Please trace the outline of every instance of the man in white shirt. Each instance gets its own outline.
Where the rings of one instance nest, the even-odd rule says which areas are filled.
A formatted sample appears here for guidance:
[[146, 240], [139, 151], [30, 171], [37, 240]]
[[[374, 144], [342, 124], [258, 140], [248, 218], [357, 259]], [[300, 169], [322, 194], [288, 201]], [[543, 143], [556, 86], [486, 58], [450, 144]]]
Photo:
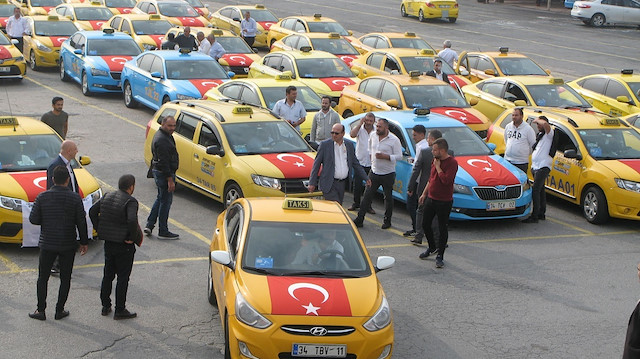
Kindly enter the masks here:
[[[418, 206], [418, 198], [421, 195], [414, 191], [409, 197], [408, 195], [406, 206], [411, 218], [412, 225], [411, 229], [402, 234], [406, 237], [414, 237], [417, 233], [417, 226], [421, 226], [421, 223], [416, 224], [416, 217]], [[429, 147], [426, 138], [426, 129], [423, 125], [419, 124], [413, 127], [412, 134], [415, 144], [415, 158], [412, 162], [413, 166], [418, 159], [423, 149]], [[419, 182], [417, 178], [415, 182]]]
[[20, 8], [15, 7], [14, 10], [14, 16], [10, 17], [7, 21], [6, 26], [6, 30], [7, 34], [11, 39], [15, 39], [19, 41], [17, 48], [23, 53], [23, 36], [29, 35], [29, 25], [27, 19], [21, 16]]
[[196, 36], [196, 37], [199, 42], [198, 52], [205, 54], [209, 54], [209, 51], [211, 47], [211, 44], [207, 38], [205, 38], [203, 31], [199, 31]]
[[[370, 112], [360, 119], [359, 124], [351, 129], [350, 133], [350, 137], [356, 139], [356, 157], [368, 176], [371, 169], [371, 158], [368, 146], [370, 135], [374, 131], [375, 115], [371, 112]], [[353, 193], [354, 199], [354, 204], [347, 210], [351, 211], [355, 211], [360, 208], [361, 198], [365, 188], [361, 181], [355, 181]], [[366, 210], [370, 214], [375, 214], [375, 211], [370, 207]]]
[[338, 113], [331, 108], [331, 98], [326, 95], [322, 95], [321, 110], [314, 116], [310, 136], [310, 140], [313, 142], [321, 142], [327, 139], [331, 138], [331, 130], [333, 125], [340, 122], [340, 117]]
[[257, 24], [254, 19], [250, 17], [250, 12], [246, 10], [245, 14], [245, 18], [241, 22], [241, 35], [250, 47], [252, 47], [257, 33]]
[[445, 40], [443, 43], [443, 50], [438, 51], [438, 56], [448, 63], [452, 68], [454, 65], [454, 61], [456, 61], [458, 57], [458, 56], [457, 52], [451, 49], [452, 44], [450, 40]]
[[226, 53], [226, 50], [215, 40], [215, 36], [212, 33], [207, 36], [207, 41], [211, 44], [210, 47], [208, 54], [217, 61], [218, 60]]
[[383, 222], [382, 229], [386, 229], [391, 227], [391, 220], [393, 208], [393, 201], [392, 192], [395, 179], [395, 171], [396, 161], [402, 159], [403, 153], [401, 143], [397, 136], [390, 132], [388, 119], [379, 118], [376, 124], [376, 133], [370, 136], [369, 143], [369, 151], [371, 155], [371, 171], [368, 176], [371, 181], [371, 185], [366, 188], [358, 215], [354, 220], [354, 224], [358, 227], [362, 227], [365, 215], [372, 202], [375, 193], [381, 185], [382, 186], [384, 195], [385, 211]]
[[291, 85], [286, 88], [286, 97], [276, 102], [274, 106], [273, 111], [276, 115], [288, 121], [294, 128], [300, 132], [299, 126], [305, 121], [306, 114], [307, 114], [303, 104], [297, 100], [297, 88]]
[[553, 160], [556, 150], [557, 141], [554, 141], [554, 131], [551, 127], [546, 116], [541, 116], [532, 122], [537, 125], [539, 132], [534, 146], [534, 150], [532, 156], [532, 164], [531, 168], [534, 179], [532, 190], [533, 211], [530, 217], [523, 221], [523, 223], [536, 223], [540, 220], [546, 219], [545, 215], [546, 209], [546, 197], [545, 186], [546, 180], [550, 172]]
[[530, 125], [523, 121], [523, 112], [522, 108], [514, 108], [512, 115], [512, 122], [505, 127], [504, 134], [504, 141], [506, 146], [504, 158], [512, 164], [527, 174], [528, 168], [529, 156], [536, 139], [535, 132]]
[[428, 71], [425, 75], [433, 77], [440, 80], [448, 83], [449, 82], [448, 75], [442, 71], [442, 61], [440, 58], [436, 58], [435, 60], [434, 58], [433, 70]]

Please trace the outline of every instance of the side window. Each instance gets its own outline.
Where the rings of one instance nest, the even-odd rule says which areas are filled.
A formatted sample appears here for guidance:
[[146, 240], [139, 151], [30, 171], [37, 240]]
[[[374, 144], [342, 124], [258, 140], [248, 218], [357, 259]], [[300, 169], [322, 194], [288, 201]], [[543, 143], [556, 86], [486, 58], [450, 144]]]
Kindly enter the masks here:
[[368, 57], [366, 64], [378, 69], [382, 66], [382, 62], [385, 58], [385, 55], [380, 53], [375, 53]]
[[118, 30], [120, 25], [122, 21], [122, 18], [120, 17], [115, 17], [111, 22], [110, 26], [115, 29]]
[[305, 38], [304, 37], [300, 37], [299, 41], [296, 48], [299, 49], [303, 47], [304, 46], [310, 46], [310, 45], [309, 41]]
[[294, 25], [293, 31], [298, 32], [307, 32], [303, 22], [298, 20], [298, 21], [295, 22]]
[[378, 37], [376, 44], [376, 48], [381, 49], [388, 48], [390, 47], [386, 39]]
[[148, 14], [157, 14], [157, 10], [155, 6], [156, 5], [150, 4], [149, 3]]
[[176, 128], [175, 132], [181, 135], [187, 139], [191, 141], [193, 140], [194, 134], [199, 121], [198, 118], [188, 114], [182, 113], [179, 117], [176, 122]]
[[242, 88], [242, 86], [238, 84], [231, 84], [220, 89], [220, 91], [223, 95], [233, 99], [239, 99], [240, 97], [240, 92]]
[[387, 101], [391, 99], [396, 99], [398, 103], [398, 107], [399, 106], [401, 105], [401, 101], [399, 93], [397, 89], [393, 83], [389, 81], [384, 81], [384, 83], [381, 96], [381, 100], [383, 101]]
[[201, 128], [200, 135], [199, 134], [198, 144], [202, 146], [207, 147], [214, 145], [220, 145], [220, 143], [215, 133], [210, 129], [208, 125], [204, 124], [203, 124]]
[[240, 13], [237, 9], [232, 9], [231, 14], [231, 18], [235, 20], [236, 19], [242, 20], [242, 17]]
[[164, 110], [158, 118], [157, 121], [158, 125], [162, 123], [163, 119], [169, 116], [175, 117], [177, 111], [176, 110], [171, 108], [168, 108]]
[[285, 45], [292, 47], [290, 48], [297, 48], [296, 46], [299, 39], [299, 36], [289, 36], [282, 40]]
[[556, 127], [553, 129], [559, 133], [558, 138], [558, 151], [563, 152], [572, 149], [577, 151], [577, 147], [575, 143], [572, 139], [568, 134], [566, 130], [560, 127]]
[[142, 70], [144, 71], [151, 72], [151, 66], [153, 62], [155, 56], [150, 54], [148, 54], [141, 57], [137, 60], [138, 67]]
[[364, 38], [363, 37], [362, 44], [368, 46], [375, 48], [376, 43], [376, 39], [377, 40], [375, 36], [369, 36]]
[[259, 106], [261, 105], [260, 102], [258, 95], [251, 89], [245, 86], [242, 92], [241, 101], [252, 105]]
[[78, 40], [76, 48], [80, 49], [84, 49], [86, 43], [86, 39], [81, 33]]
[[502, 96], [502, 92], [504, 85], [502, 82], [486, 82], [482, 88], [481, 90], [494, 96], [501, 98]]
[[508, 82], [507, 84], [507, 88], [503, 97], [503, 99], [508, 100], [506, 101], [514, 102], [517, 100], [523, 100], [528, 102], [524, 93], [522, 89], [514, 83]]
[[79, 48], [78, 43], [82, 37], [81, 34], [75, 34], [75, 35], [71, 37], [70, 41], [70, 45], [75, 48]]
[[399, 74], [401, 73], [399, 64], [392, 58], [390, 56], [386, 56], [384, 71], [393, 74]]
[[264, 61], [264, 65], [265, 65], [277, 70], [280, 70], [281, 57], [276, 55], [272, 56], [267, 56]]
[[484, 71], [488, 69], [494, 70], [495, 72], [495, 68], [492, 63], [489, 59], [483, 57], [479, 57], [478, 60], [476, 67], [476, 69], [480, 71]]
[[478, 58], [480, 57], [474, 55], [470, 55], [468, 56], [469, 66], [473, 69], [477, 69], [478, 62]]
[[226, 237], [231, 256], [235, 259], [237, 253], [238, 241], [241, 233], [242, 219], [243, 219], [242, 210], [241, 206], [235, 205], [227, 210], [227, 217], [225, 221], [225, 231], [227, 238]]
[[578, 83], [580, 86], [586, 89], [600, 94], [604, 94], [605, 91], [604, 91], [607, 80], [606, 78], [589, 78], [584, 80], [580, 83]]
[[147, 13], [150, 3], [146, 2], [143, 2], [138, 4], [138, 8], [145, 13]]
[[129, 34], [132, 34], [131, 29], [130, 23], [127, 21], [123, 21], [122, 26], [120, 30], [120, 31], [125, 32]]
[[220, 11], [220, 15], [224, 17], [231, 18], [232, 10], [232, 8], [225, 8], [221, 10]]
[[374, 97], [375, 98], [379, 98], [381, 89], [384, 83], [382, 79], [371, 79], [366, 81], [367, 83], [365, 88], [364, 89], [363, 93], [368, 96]]
[[633, 8], [638, 9], [640, 8], [640, 3], [636, 1], [630, 0], [625, 0], [625, 6]]
[[293, 64], [292, 61], [288, 58], [284, 57], [283, 56], [282, 61], [280, 68], [280, 71], [291, 71], [292, 75], [294, 72]]
[[631, 97], [629, 93], [625, 87], [619, 82], [615, 80], [609, 80], [606, 90], [605, 95], [614, 99], [615, 99], [619, 96], [625, 96], [630, 99], [631, 99]]
[[506, 125], [511, 122], [512, 122], [512, 115], [510, 112], [501, 122], [499, 125], [502, 129], [506, 128]]
[[150, 72], [158, 72], [162, 75], [164, 75], [163, 62], [161, 58], [157, 56], [152, 56], [155, 58], [152, 64], [151, 65]]
[[292, 30], [296, 20], [294, 19], [287, 19], [283, 21], [282, 20], [281, 27], [285, 29]]
[[401, 143], [401, 145], [403, 149], [403, 154], [406, 155], [411, 153], [409, 149], [408, 148], [407, 143], [404, 137], [400, 128], [399, 128], [395, 125], [390, 123], [389, 125], [389, 129], [392, 133], [398, 137]]

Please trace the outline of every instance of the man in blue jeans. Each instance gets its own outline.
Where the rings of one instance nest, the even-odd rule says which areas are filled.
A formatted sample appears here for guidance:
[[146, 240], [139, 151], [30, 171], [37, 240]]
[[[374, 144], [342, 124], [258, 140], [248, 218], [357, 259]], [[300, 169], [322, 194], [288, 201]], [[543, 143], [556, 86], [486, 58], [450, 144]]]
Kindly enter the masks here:
[[151, 168], [158, 191], [158, 195], [149, 215], [144, 231], [145, 235], [151, 235], [157, 219], [159, 228], [158, 238], [163, 239], [179, 239], [179, 235], [169, 231], [167, 224], [175, 186], [175, 174], [179, 165], [179, 158], [174, 139], [172, 135], [176, 127], [176, 119], [172, 116], [168, 116], [162, 119], [161, 126], [154, 136], [151, 146], [152, 156]]

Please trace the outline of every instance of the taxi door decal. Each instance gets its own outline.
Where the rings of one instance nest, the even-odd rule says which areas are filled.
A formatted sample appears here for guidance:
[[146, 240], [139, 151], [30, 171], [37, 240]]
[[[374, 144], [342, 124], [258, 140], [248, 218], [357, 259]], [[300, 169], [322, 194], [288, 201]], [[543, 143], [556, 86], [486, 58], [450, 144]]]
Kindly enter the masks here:
[[352, 316], [351, 309], [348, 297], [344, 283], [342, 279], [329, 279], [317, 278], [281, 277], [267, 276], [269, 290], [272, 306], [272, 314], [277, 315], [304, 315], [327, 316]]
[[308, 178], [310, 174], [314, 159], [302, 152], [299, 153], [264, 154], [260, 155], [277, 167], [283, 174], [285, 178]]
[[42, 192], [46, 190], [47, 179], [46, 175], [46, 171], [40, 171], [36, 172], [11, 173], [10, 174], [14, 179], [21, 187], [26, 193], [28, 198], [28, 202], [33, 202], [38, 195]]
[[552, 164], [552, 170], [546, 180], [546, 188], [565, 196], [575, 199], [576, 197], [576, 189], [582, 168], [582, 163], [575, 159], [565, 158], [559, 151], [554, 158]]

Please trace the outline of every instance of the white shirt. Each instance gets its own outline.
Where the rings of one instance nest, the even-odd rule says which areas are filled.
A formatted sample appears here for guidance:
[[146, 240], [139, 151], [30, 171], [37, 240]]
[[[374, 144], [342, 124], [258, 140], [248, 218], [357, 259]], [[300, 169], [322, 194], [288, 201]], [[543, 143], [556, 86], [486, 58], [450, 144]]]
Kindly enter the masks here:
[[446, 48], [438, 52], [438, 57], [439, 57], [445, 61], [452, 67], [454, 66], [454, 61], [457, 60], [458, 56], [457, 52], [456, 52], [450, 48]]
[[369, 149], [369, 139], [371, 133], [375, 133], [375, 129], [368, 133], [363, 124], [359, 130], [356, 139], [356, 157], [361, 165], [361, 166], [366, 167], [371, 167], [371, 159]]
[[428, 142], [425, 140], [427, 139], [422, 139], [422, 140], [415, 144], [415, 158], [412, 165], [414, 165], [417, 160], [418, 160], [422, 150], [429, 147]]
[[[381, 140], [379, 136], [375, 133], [370, 136], [369, 141], [369, 148], [371, 160], [371, 169], [375, 175], [384, 175], [396, 172], [395, 171], [396, 161], [402, 159], [402, 148], [400, 140], [393, 133], [389, 132], [388, 135]], [[376, 153], [381, 153], [390, 155], [390, 159], [380, 159], [376, 158]]]
[[214, 43], [210, 45], [209, 56], [217, 60], [223, 56], [226, 52], [220, 43], [216, 41], [214, 41]]
[[6, 25], [6, 29], [7, 35], [12, 38], [19, 38], [23, 37], [23, 33], [29, 33], [29, 27], [28, 20], [21, 16], [17, 19], [12, 15], [7, 21]]
[[[443, 74], [445, 74], [441, 71], [442, 72], [438, 73], [434, 71], [435, 77], [437, 79], [438, 79], [442, 81], [446, 81], [443, 78]], [[448, 82], [448, 79], [447, 80]]]
[[523, 121], [517, 128], [511, 121], [505, 128], [504, 135], [504, 139], [506, 146], [504, 157], [506, 160], [514, 164], [525, 164], [529, 163], [529, 157], [532, 147], [535, 142], [535, 132], [529, 124]]
[[340, 180], [346, 179], [348, 175], [348, 170], [347, 155], [346, 146], [343, 139], [342, 145], [337, 143], [338, 142], [333, 141], [335, 167], [334, 172], [334, 178]]
[[75, 191], [77, 187], [76, 186], [74, 173], [72, 168], [71, 165], [70, 161], [68, 161], [65, 157], [60, 154], [59, 155], [60, 157], [65, 164], [66, 167], [69, 173], [70, 179], [72, 186], [73, 190]]
[[256, 21], [252, 18], [250, 17], [248, 21], [244, 18], [241, 22], [241, 35], [244, 37], [255, 37], [257, 32], [257, 25]]
[[553, 159], [549, 154], [553, 140], [554, 135], [554, 131], [552, 128], [549, 133], [543, 135], [532, 154], [532, 170], [537, 170], [546, 167], [550, 169], [552, 165]]
[[209, 54], [210, 49], [211, 47], [211, 43], [207, 40], [209, 39], [204, 38], [200, 43], [200, 45], [198, 51], [199, 52], [205, 54]]
[[[293, 123], [298, 121], [302, 118], [306, 117], [306, 111], [302, 102], [295, 100], [292, 106], [287, 103], [285, 98], [277, 101], [273, 108], [273, 112], [280, 117], [293, 124]], [[296, 130], [300, 131], [299, 126], [297, 126]]]

